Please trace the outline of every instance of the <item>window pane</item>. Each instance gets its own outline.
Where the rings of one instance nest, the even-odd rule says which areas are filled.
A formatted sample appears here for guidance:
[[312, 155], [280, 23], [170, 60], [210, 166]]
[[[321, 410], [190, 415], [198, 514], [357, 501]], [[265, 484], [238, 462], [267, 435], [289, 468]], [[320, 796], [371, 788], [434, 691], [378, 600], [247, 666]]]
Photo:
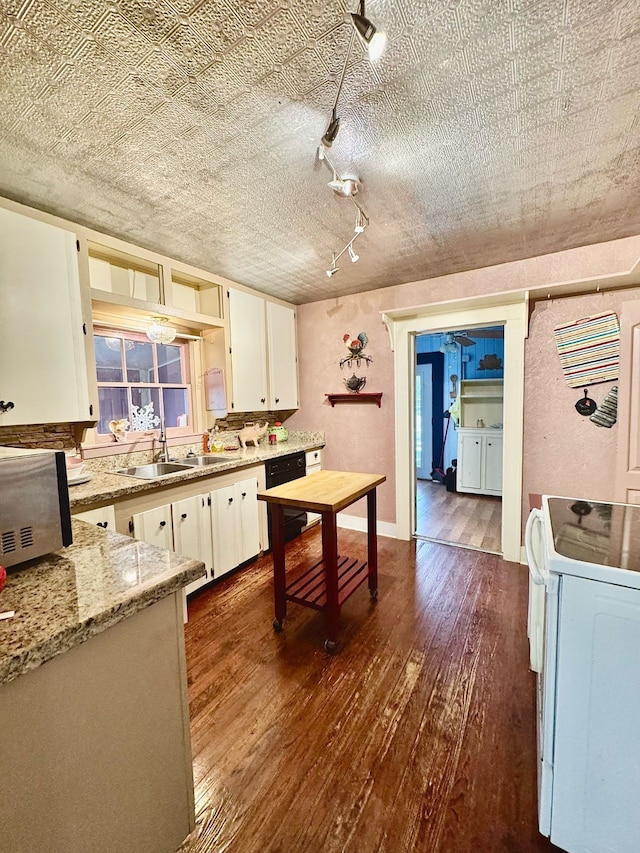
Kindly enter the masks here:
[[98, 382], [123, 382], [122, 357], [122, 341], [119, 337], [94, 336], [94, 348], [96, 361], [97, 375]]
[[119, 420], [123, 418], [129, 419], [128, 395], [126, 388], [119, 388], [99, 387], [98, 392], [100, 418], [97, 428], [97, 432], [103, 434], [109, 434], [109, 422], [112, 420]]
[[163, 398], [165, 422], [167, 427], [180, 427], [188, 425], [188, 395], [186, 389], [182, 388], [162, 388]]
[[157, 345], [157, 351], [159, 383], [183, 383], [181, 355], [181, 348], [178, 346], [164, 345]]
[[153, 344], [139, 341], [127, 341], [130, 346], [126, 352], [127, 382], [134, 383], [151, 383], [155, 382], [155, 374], [153, 362]]
[[160, 424], [160, 400], [158, 388], [131, 388], [132, 403], [131, 418], [131, 430], [136, 432], [141, 431], [146, 431], [158, 428]]

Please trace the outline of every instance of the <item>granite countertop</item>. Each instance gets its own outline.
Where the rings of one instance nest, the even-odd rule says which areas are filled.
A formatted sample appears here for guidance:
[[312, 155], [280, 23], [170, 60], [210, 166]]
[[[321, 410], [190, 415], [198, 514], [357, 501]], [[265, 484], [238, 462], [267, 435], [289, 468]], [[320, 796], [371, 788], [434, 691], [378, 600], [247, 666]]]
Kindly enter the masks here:
[[4, 590], [0, 594], [0, 611], [15, 611], [15, 617], [0, 621], [0, 684], [8, 682], [79, 644], [181, 588], [204, 574], [204, 564], [78, 520], [72, 520], [73, 544], [19, 568], [10, 570]]
[[[324, 441], [316, 435], [300, 438], [293, 438], [275, 445], [260, 443], [258, 447], [248, 447], [243, 449], [223, 452], [220, 456], [234, 456], [230, 461], [221, 461], [214, 466], [195, 467], [152, 479], [142, 479], [109, 471], [91, 470], [89, 461], [90, 477], [88, 482], [69, 486], [69, 497], [72, 510], [126, 497], [130, 495], [144, 492], [193, 480], [205, 478], [258, 464], [262, 464], [271, 459], [298, 452], [318, 449], [324, 446]], [[173, 461], [180, 462], [180, 457]]]

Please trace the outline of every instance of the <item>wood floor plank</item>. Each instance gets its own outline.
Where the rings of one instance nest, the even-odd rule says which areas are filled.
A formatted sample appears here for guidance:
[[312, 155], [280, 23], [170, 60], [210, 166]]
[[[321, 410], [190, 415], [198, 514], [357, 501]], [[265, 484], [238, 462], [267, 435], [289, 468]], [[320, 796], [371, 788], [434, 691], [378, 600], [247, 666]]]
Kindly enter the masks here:
[[[363, 586], [343, 606], [339, 650], [334, 656], [324, 653], [324, 614], [290, 603], [282, 634], [273, 632], [272, 569], [270, 555], [192, 597], [189, 604], [190, 620], [185, 627], [198, 828], [181, 848], [182, 853], [424, 853], [551, 851], [557, 849], [537, 833], [533, 678], [529, 672], [526, 632], [526, 571], [495, 556], [426, 542], [404, 542], [379, 538], [379, 600], [373, 604]], [[294, 562], [321, 549], [317, 527], [286, 546]], [[366, 552], [366, 534], [339, 531], [349, 553]]]

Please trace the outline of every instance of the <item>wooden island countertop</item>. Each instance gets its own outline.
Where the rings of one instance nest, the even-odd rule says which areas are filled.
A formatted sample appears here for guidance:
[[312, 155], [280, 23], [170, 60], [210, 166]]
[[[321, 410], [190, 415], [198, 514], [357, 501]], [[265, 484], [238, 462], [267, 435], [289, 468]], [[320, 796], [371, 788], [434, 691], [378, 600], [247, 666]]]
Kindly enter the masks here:
[[307, 509], [322, 513], [327, 512], [337, 513], [387, 480], [384, 475], [323, 470], [269, 489], [258, 492], [258, 499], [280, 505]]

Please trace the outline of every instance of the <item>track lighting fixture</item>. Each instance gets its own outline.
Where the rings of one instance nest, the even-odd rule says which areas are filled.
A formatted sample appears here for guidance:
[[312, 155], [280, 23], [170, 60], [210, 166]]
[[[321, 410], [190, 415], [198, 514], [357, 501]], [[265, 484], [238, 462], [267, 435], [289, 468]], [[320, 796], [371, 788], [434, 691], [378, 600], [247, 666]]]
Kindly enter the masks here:
[[346, 197], [353, 197], [358, 191], [358, 179], [353, 176], [348, 176], [341, 178], [335, 173], [332, 181], [328, 182], [328, 186], [338, 195]]
[[336, 108], [335, 106], [332, 112], [332, 117], [322, 138], [321, 139], [321, 144], [326, 148], [330, 148], [338, 134], [340, 124], [340, 120], [336, 113]]
[[365, 15], [365, 5], [364, 0], [360, 0], [359, 8], [357, 13], [351, 13], [350, 17], [356, 33], [367, 48], [370, 59], [375, 60], [380, 57], [384, 49], [386, 42], [386, 38], [385, 34], [379, 32], [371, 22]]
[[356, 217], [356, 221], [354, 231], [357, 234], [364, 232], [365, 228], [368, 223], [368, 219], [359, 206], [355, 202], [357, 210]]
[[336, 265], [337, 261], [346, 251], [354, 264], [360, 259], [353, 249], [353, 242], [365, 229], [369, 223], [369, 219], [354, 198], [359, 188], [359, 179], [353, 175], [340, 176], [327, 154], [338, 134], [340, 126], [340, 120], [337, 114], [338, 104], [349, 60], [356, 36], [366, 45], [371, 59], [376, 59], [382, 52], [386, 39], [366, 17], [364, 0], [360, 0], [357, 12], [349, 15], [353, 27], [348, 44], [331, 114], [331, 118], [321, 139], [317, 151], [317, 160], [325, 162], [334, 175], [328, 185], [339, 197], [350, 198], [357, 209], [354, 235], [351, 239], [337, 255], [334, 254], [331, 268], [325, 271], [330, 279], [339, 269]]

